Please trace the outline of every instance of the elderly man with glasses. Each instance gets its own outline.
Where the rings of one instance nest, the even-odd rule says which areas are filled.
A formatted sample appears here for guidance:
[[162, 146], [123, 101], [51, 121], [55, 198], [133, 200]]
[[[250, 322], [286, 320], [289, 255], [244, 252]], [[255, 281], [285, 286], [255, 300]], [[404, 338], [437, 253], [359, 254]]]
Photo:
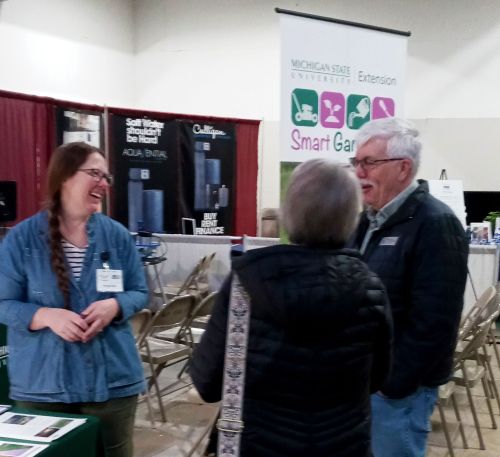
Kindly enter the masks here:
[[468, 245], [463, 228], [450, 208], [430, 195], [426, 181], [415, 180], [420, 160], [421, 143], [419, 133], [411, 123], [398, 118], [386, 118], [369, 122], [360, 129], [356, 138], [357, 152], [351, 163], [361, 184], [365, 209], [352, 243], [361, 253], [364, 260], [381, 279], [389, 295], [394, 324], [394, 351], [392, 371], [381, 390], [372, 396], [372, 446], [375, 457], [424, 456], [431, 415], [436, 401], [438, 387], [448, 381], [451, 372], [453, 355], [462, 308], [467, 270]]

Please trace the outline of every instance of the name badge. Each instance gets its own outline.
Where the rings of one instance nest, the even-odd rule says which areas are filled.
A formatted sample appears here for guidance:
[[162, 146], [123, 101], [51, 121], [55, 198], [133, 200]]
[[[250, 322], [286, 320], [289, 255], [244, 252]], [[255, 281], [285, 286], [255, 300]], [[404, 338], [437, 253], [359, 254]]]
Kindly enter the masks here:
[[96, 288], [98, 292], [123, 292], [123, 274], [122, 270], [104, 269], [96, 269]]
[[381, 246], [394, 246], [396, 245], [399, 238], [400, 237], [383, 237], [379, 244]]

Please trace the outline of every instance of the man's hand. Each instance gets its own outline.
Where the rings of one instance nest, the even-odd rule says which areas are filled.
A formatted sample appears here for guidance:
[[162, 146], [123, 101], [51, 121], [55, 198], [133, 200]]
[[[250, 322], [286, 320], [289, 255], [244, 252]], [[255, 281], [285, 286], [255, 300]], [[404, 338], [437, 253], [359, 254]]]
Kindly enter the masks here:
[[81, 341], [85, 343], [89, 341], [104, 329], [120, 312], [120, 306], [115, 298], [96, 301], [92, 303], [83, 311], [81, 315], [88, 327], [83, 334]]
[[34, 313], [29, 329], [34, 331], [43, 329], [48, 327], [56, 334], [68, 342], [74, 342], [81, 341], [89, 327], [89, 326], [81, 316], [74, 312], [67, 309], [42, 307]]

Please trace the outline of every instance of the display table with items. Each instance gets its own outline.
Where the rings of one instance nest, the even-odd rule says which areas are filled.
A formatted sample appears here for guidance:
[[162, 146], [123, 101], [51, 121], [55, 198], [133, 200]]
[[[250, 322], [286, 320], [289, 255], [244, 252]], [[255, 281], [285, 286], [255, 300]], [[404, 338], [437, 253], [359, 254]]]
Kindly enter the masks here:
[[91, 416], [72, 415], [61, 413], [44, 412], [13, 407], [0, 415], [0, 456], [31, 457], [35, 455], [43, 457], [60, 457], [66, 455], [73, 457], [104, 457], [104, 451], [100, 429], [100, 422], [98, 418]]
[[470, 244], [469, 249], [468, 265], [469, 271], [469, 276], [467, 280], [464, 298], [464, 305], [463, 314], [465, 315], [475, 303], [477, 299], [485, 289], [492, 285], [496, 287], [498, 280], [500, 245], [480, 245]]

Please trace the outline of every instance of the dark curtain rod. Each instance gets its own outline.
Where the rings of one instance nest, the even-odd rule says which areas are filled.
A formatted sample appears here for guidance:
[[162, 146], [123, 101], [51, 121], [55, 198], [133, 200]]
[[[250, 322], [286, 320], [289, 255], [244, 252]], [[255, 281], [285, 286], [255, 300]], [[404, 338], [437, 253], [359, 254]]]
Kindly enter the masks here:
[[311, 14], [288, 10], [279, 8], [274, 8], [277, 13], [285, 14], [302, 17], [329, 22], [346, 25], [373, 30], [410, 37], [412, 32], [393, 29], [355, 22], [322, 16]]

